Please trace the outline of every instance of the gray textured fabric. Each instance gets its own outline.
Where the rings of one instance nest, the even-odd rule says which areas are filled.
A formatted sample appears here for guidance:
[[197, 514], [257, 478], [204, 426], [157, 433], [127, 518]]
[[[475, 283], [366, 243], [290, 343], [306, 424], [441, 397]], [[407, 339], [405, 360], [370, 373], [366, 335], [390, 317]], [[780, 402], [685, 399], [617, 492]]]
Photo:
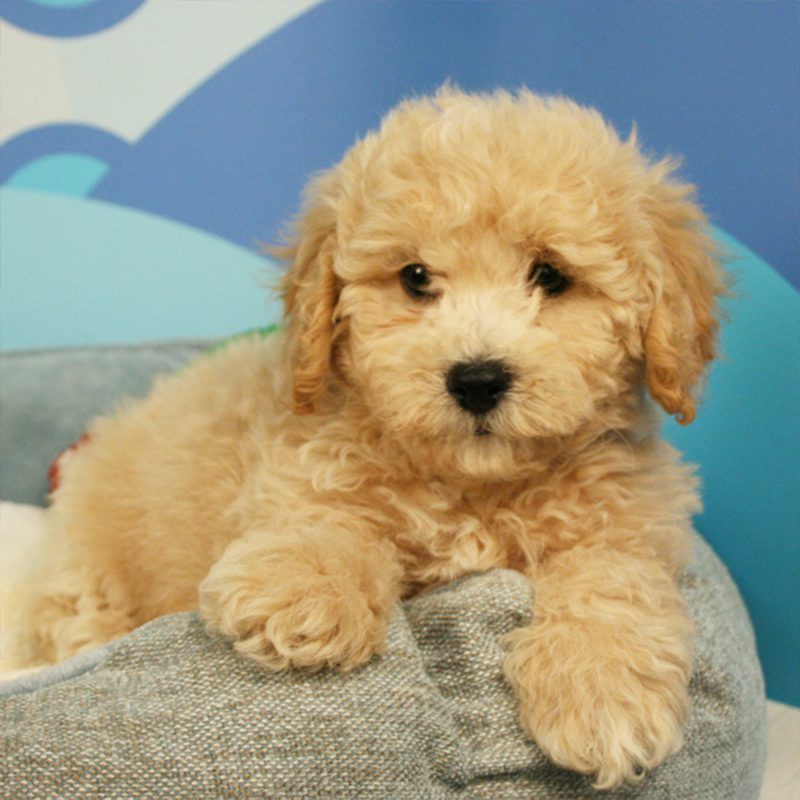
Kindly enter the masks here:
[[[575, 800], [597, 796], [584, 778], [556, 769], [517, 727], [512, 694], [502, 679], [500, 636], [528, 617], [531, 598], [526, 580], [511, 571], [496, 571], [471, 577], [405, 603], [392, 618], [387, 654], [354, 673], [269, 675], [235, 655], [225, 641], [208, 638], [195, 614], [174, 615], [151, 623], [117, 643], [53, 673], [17, 683], [17, 693], [0, 699], [0, 798], [192, 798], [228, 798], [416, 800], [427, 798], [525, 798]], [[699, 628], [692, 692], [694, 704], [684, 749], [639, 784], [605, 797], [702, 800], [757, 799], [766, 741], [763, 684], [747, 614], [728, 575], [706, 544], [698, 539], [696, 564], [684, 575], [684, 589]], [[9, 501], [42, 502], [46, 469], [55, 454], [78, 437], [91, 416], [111, 410], [122, 394], [144, 394], [156, 373], [175, 369], [206, 346], [205, 343], [14, 354], [0, 356], [0, 493]]]
[[[354, 673], [269, 674], [237, 656], [225, 641], [208, 637], [196, 615], [189, 613], [161, 618], [113, 645], [94, 669], [50, 686], [0, 700], [0, 796], [4, 798], [223, 798], [419, 800], [426, 798], [574, 800], [600, 796], [583, 777], [555, 768], [517, 727], [513, 696], [502, 678], [500, 636], [528, 619], [531, 598], [529, 584], [516, 572], [497, 570], [460, 581], [402, 604], [392, 617], [387, 653]], [[704, 543], [698, 540], [695, 565], [684, 576], [685, 593], [700, 630], [692, 689], [693, 705], [684, 750], [655, 770], [640, 785], [603, 795], [609, 798], [712, 800], [756, 800], [763, 766], [765, 733], [763, 687], [746, 614], [725, 570]]]
[[179, 343], [3, 353], [0, 357], [0, 498], [10, 501], [43, 505], [47, 491], [47, 468], [57, 454], [81, 436], [88, 421], [96, 415], [109, 412], [126, 395], [143, 396], [157, 374], [174, 371], [208, 346], [206, 342]]
[[50, 687], [88, 672], [103, 662], [111, 650], [118, 644], [113, 641], [103, 645], [87, 650], [48, 668], [30, 671], [24, 670], [16, 677], [0, 680], [0, 698], [36, 691], [43, 688]]

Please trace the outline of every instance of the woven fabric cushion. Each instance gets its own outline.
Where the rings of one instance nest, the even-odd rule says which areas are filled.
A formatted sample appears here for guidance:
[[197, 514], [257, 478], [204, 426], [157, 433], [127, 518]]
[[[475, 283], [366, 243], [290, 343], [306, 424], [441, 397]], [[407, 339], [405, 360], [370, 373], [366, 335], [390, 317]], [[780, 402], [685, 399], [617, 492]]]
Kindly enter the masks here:
[[[0, 701], [0, 796], [11, 798], [221, 798], [419, 800], [427, 798], [579, 799], [599, 796], [584, 777], [554, 767], [517, 727], [514, 698], [503, 678], [501, 636], [529, 619], [531, 587], [517, 572], [498, 570], [464, 579], [399, 605], [391, 620], [387, 653], [349, 675], [336, 672], [269, 674], [238, 656], [224, 639], [209, 638], [195, 613], [163, 617], [73, 666], [22, 684]], [[691, 691], [693, 703], [685, 748], [635, 786], [602, 795], [608, 797], [714, 800], [756, 799], [762, 773], [765, 741], [763, 685], [747, 616], [728, 574], [704, 542], [697, 540], [695, 564], [683, 575], [684, 590], [699, 629]]]
[[0, 496], [3, 500], [42, 505], [46, 500], [48, 466], [57, 454], [74, 442], [83, 434], [89, 421], [99, 414], [109, 413], [124, 396], [144, 396], [156, 375], [174, 371], [206, 349], [208, 342], [178, 342], [137, 346], [116, 346], [3, 353], [0, 357]]

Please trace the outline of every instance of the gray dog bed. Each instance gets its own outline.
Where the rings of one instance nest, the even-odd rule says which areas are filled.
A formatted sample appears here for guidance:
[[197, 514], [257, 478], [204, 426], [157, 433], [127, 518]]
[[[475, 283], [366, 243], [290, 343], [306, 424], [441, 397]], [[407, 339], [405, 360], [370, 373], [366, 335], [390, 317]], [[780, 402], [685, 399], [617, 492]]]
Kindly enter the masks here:
[[[392, 618], [387, 653], [354, 673], [268, 674], [237, 656], [224, 640], [209, 637], [195, 613], [168, 616], [147, 625], [121, 640], [51, 670], [6, 686], [0, 697], [0, 798], [220, 798], [420, 800], [427, 798], [581, 799], [590, 797], [707, 800], [756, 800], [766, 751], [763, 683], [748, 617], [729, 575], [705, 543], [697, 539], [694, 564], [683, 575], [683, 588], [699, 630], [691, 689], [693, 703], [684, 749], [635, 786], [608, 793], [595, 792], [587, 779], [555, 767], [522, 734], [515, 720], [514, 698], [502, 678], [500, 637], [529, 618], [532, 597], [528, 583], [515, 572], [499, 570], [466, 578], [397, 606]], [[6, 355], [0, 361], [0, 489], [5, 500], [43, 503], [46, 468], [53, 455], [80, 435], [89, 417], [112, 406], [121, 393], [144, 393], [154, 374], [178, 367], [203, 347], [195, 344], [134, 348], [113, 348]]]

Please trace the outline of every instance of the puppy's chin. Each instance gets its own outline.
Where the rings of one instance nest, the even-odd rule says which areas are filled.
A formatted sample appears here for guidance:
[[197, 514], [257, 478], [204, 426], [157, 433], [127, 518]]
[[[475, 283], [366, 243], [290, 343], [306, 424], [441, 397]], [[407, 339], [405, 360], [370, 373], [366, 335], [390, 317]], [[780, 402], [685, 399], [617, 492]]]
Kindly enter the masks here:
[[476, 422], [471, 429], [457, 432], [449, 431], [441, 435], [407, 438], [401, 435], [395, 439], [404, 450], [411, 467], [415, 474], [453, 482], [471, 483], [477, 481], [501, 482], [520, 478], [540, 469], [544, 452], [552, 449], [546, 441], [526, 440], [511, 440], [495, 433], [484, 423]]
[[453, 467], [462, 475], [471, 479], [479, 479], [508, 480], [525, 473], [530, 465], [528, 458], [521, 457], [520, 448], [513, 443], [500, 437], [487, 428], [479, 429], [472, 436], [465, 439], [454, 448], [452, 454]]

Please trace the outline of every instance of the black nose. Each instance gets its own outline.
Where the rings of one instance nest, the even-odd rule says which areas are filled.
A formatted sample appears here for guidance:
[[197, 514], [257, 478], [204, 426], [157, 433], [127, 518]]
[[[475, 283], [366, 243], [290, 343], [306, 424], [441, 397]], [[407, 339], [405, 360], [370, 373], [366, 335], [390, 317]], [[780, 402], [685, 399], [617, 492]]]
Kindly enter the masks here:
[[449, 371], [447, 377], [447, 390], [462, 408], [474, 414], [484, 414], [494, 408], [499, 402], [512, 383], [512, 376], [507, 367], [500, 360], [483, 360], [479, 361], [457, 362]]

